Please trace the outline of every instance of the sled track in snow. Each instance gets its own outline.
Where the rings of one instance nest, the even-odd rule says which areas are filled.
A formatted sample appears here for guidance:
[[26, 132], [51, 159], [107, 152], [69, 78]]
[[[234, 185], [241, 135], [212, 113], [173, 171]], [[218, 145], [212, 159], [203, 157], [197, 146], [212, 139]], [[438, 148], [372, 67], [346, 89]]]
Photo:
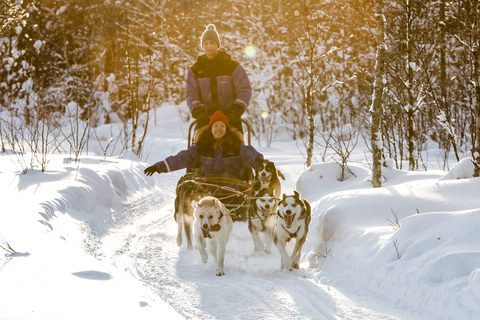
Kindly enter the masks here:
[[274, 247], [272, 254], [254, 253], [252, 240], [246, 222], [235, 222], [233, 231], [228, 244], [225, 260], [225, 276], [219, 277], [215, 276], [216, 267], [210, 255], [207, 264], [202, 264], [198, 250], [187, 251], [185, 240], [180, 248], [175, 244], [177, 225], [173, 218], [173, 204], [174, 194], [155, 194], [124, 209], [114, 228], [101, 238], [99, 258], [125, 270], [141, 281], [178, 312], [187, 319], [363, 319], [394, 319], [360, 307], [327, 285], [323, 285], [314, 280], [314, 273], [319, 271], [304, 268], [288, 272], [280, 269], [280, 256]]

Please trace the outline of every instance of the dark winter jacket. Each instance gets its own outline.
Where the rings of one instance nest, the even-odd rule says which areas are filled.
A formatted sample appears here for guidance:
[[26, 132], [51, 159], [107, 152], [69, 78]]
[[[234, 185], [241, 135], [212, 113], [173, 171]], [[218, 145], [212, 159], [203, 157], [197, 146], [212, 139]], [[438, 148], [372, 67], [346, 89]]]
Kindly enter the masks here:
[[230, 107], [234, 104], [241, 106], [245, 110], [248, 106], [252, 93], [250, 82], [244, 69], [239, 63], [235, 61], [225, 52], [219, 51], [216, 57], [212, 59], [208, 59], [205, 55], [201, 55], [188, 72], [186, 88], [186, 102], [193, 115], [194, 113], [193, 109], [204, 106], [209, 116], [218, 110], [222, 110], [227, 114]]
[[256, 159], [263, 159], [263, 155], [258, 152], [251, 146], [245, 145], [234, 128], [227, 130], [227, 134], [221, 139], [216, 142], [211, 134], [210, 128], [206, 127], [205, 131], [200, 133], [198, 143], [191, 146], [189, 149], [181, 151], [176, 155], [168, 157], [164, 160], [156, 163], [155, 165], [160, 172], [167, 172], [174, 171], [185, 168], [200, 168], [201, 175], [205, 177], [230, 177], [245, 180], [249, 169], [256, 167]]

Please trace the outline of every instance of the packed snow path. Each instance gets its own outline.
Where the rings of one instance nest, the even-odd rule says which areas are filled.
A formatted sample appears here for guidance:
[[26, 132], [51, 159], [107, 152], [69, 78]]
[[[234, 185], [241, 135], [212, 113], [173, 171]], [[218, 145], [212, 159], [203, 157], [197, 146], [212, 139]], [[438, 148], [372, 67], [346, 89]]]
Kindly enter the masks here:
[[[173, 205], [174, 193], [167, 192], [152, 196], [128, 208], [117, 228], [113, 229], [101, 239], [101, 246], [97, 255], [100, 259], [113, 264], [135, 276], [187, 319], [392, 319], [398, 318], [371, 310], [372, 302], [361, 303], [353, 301], [328, 284], [328, 278], [318, 277], [319, 270], [308, 269], [306, 265], [301, 265], [301, 269], [290, 272], [280, 269], [280, 256], [274, 247], [271, 254], [253, 252], [253, 243], [246, 222], [235, 222], [233, 231], [228, 244], [225, 261], [225, 276], [219, 277], [215, 275], [215, 265], [211, 256], [206, 264], [201, 263], [198, 250], [188, 251], [184, 242], [180, 248], [175, 244], [177, 225], [173, 218]], [[380, 305], [376, 310], [383, 309]]]

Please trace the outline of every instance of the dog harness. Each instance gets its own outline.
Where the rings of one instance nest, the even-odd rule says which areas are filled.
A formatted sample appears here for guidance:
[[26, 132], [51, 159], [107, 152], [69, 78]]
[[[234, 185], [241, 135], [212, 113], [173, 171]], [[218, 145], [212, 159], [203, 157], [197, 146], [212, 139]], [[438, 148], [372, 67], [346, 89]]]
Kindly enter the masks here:
[[[253, 217], [253, 219], [258, 219], [265, 220], [269, 218], [269, 217], [274, 215], [277, 213], [273, 210], [274, 208], [275, 207], [271, 207], [270, 210], [271, 212], [269, 213], [260, 215], [259, 213], [261, 210], [262, 214], [264, 210], [261, 208], [257, 208], [256, 213], [257, 217]], [[265, 218], [262, 218], [263, 217]]]

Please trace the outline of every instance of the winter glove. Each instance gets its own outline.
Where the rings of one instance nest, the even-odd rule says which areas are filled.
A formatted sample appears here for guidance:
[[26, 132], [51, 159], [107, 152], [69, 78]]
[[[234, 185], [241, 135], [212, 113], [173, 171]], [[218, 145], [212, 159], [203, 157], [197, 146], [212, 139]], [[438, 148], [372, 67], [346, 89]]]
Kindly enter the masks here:
[[200, 127], [208, 124], [209, 122], [209, 116], [208, 116], [206, 108], [202, 106], [203, 107], [198, 107], [193, 110], [192, 113], [192, 117], [196, 119], [197, 121], [197, 127]]
[[233, 104], [226, 115], [229, 122], [229, 123], [236, 122], [238, 121], [244, 112], [245, 111], [243, 107], [242, 106], [237, 104]]
[[151, 176], [156, 172], [160, 174], [161, 173], [155, 165], [153, 165], [148, 167], [144, 170], [144, 174], [148, 175], [146, 176]]

